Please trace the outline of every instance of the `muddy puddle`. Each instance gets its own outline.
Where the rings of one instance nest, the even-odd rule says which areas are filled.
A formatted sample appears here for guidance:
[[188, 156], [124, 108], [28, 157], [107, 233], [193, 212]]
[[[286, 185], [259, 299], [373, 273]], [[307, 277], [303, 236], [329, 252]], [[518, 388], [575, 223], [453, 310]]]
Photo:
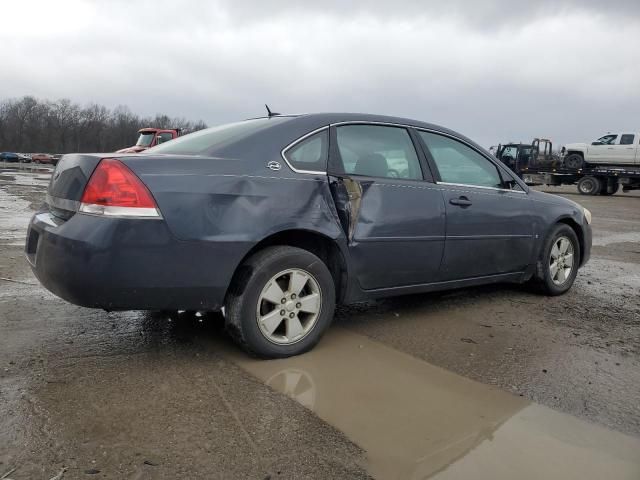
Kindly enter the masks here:
[[0, 244], [16, 246], [23, 246], [26, 236], [29, 221], [33, 213], [30, 202], [10, 194], [0, 188]]
[[557, 478], [570, 479], [640, 479], [640, 440], [578, 419], [530, 402], [500, 390], [454, 374], [345, 329], [334, 327], [313, 352], [295, 358], [270, 361], [253, 360], [234, 350], [225, 348], [225, 354], [241, 367], [273, 388], [289, 396], [344, 433], [367, 452], [370, 473], [376, 478], [397, 480], [430, 478], [523, 479]]
[[51, 168], [26, 167], [22, 166], [11, 168], [4, 167], [0, 165], [0, 244], [12, 246], [24, 246], [28, 224], [34, 210], [34, 199], [38, 199], [35, 203], [40, 203], [40, 198], [47, 186], [50, 178]]

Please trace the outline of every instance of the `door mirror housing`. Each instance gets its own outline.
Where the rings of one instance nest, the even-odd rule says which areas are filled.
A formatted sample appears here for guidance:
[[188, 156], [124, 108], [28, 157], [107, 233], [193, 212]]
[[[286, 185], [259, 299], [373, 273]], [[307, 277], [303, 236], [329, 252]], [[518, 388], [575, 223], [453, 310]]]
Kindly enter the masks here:
[[506, 189], [512, 190], [516, 189], [520, 189], [520, 187], [518, 183], [514, 179], [508, 178], [510, 179], [505, 179], [503, 182], [503, 187]]

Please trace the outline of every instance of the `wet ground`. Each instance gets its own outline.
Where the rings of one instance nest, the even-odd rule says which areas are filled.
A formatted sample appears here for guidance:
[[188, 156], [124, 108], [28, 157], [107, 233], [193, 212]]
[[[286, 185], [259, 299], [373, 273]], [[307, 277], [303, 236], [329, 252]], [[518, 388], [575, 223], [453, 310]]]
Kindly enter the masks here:
[[340, 308], [334, 326], [313, 353], [287, 360], [256, 361], [239, 352], [223, 332], [220, 315], [177, 315], [168, 317], [141, 312], [108, 313], [71, 306], [39, 287], [22, 256], [26, 224], [34, 208], [43, 201], [50, 168], [4, 168], [0, 163], [0, 479], [8, 471], [11, 479], [92, 478], [170, 479], [181, 478], [479, 478], [640, 478], [640, 193], [604, 197], [579, 197], [571, 186], [554, 190], [589, 207], [594, 217], [594, 247], [591, 262], [580, 272], [574, 289], [562, 297], [548, 298], [516, 286], [496, 286], [405, 297]]

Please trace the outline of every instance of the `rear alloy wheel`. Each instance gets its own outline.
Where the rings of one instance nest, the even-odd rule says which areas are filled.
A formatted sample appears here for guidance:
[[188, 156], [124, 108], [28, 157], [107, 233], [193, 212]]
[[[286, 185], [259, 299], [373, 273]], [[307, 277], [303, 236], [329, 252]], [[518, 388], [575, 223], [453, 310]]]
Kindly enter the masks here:
[[227, 329], [237, 342], [249, 353], [266, 358], [279, 358], [301, 354], [311, 349], [317, 343], [332, 320], [335, 306], [335, 289], [333, 279], [327, 267], [317, 256], [303, 249], [285, 246], [267, 247], [250, 257], [240, 268], [230, 289], [225, 306], [225, 316]]
[[584, 164], [584, 158], [579, 154], [574, 153], [568, 155], [564, 160], [564, 166], [570, 169], [577, 170], [583, 168]]
[[580, 247], [577, 236], [574, 231], [570, 226], [563, 224], [559, 224], [553, 229], [546, 242], [543, 257], [541, 260], [542, 272], [542, 278], [540, 279], [546, 293], [553, 296], [562, 294], [569, 290], [573, 284], [577, 273], [580, 257]]
[[585, 195], [596, 195], [600, 194], [602, 188], [602, 184], [598, 178], [590, 176], [585, 176], [578, 181], [577, 188], [579, 193]]
[[290, 345], [303, 339], [313, 328], [320, 314], [321, 306], [321, 290], [315, 278], [309, 272], [299, 269], [289, 269], [275, 274], [264, 287], [258, 299], [256, 314], [258, 326], [265, 338], [276, 344]]

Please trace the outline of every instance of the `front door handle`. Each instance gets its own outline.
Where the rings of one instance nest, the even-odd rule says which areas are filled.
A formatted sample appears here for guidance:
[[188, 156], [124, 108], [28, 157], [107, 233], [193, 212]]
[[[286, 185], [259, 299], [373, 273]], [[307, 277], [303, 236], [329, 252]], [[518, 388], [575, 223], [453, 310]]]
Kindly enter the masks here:
[[458, 198], [453, 198], [449, 200], [449, 203], [453, 205], [464, 207], [471, 206], [472, 202], [466, 197], [462, 196]]

